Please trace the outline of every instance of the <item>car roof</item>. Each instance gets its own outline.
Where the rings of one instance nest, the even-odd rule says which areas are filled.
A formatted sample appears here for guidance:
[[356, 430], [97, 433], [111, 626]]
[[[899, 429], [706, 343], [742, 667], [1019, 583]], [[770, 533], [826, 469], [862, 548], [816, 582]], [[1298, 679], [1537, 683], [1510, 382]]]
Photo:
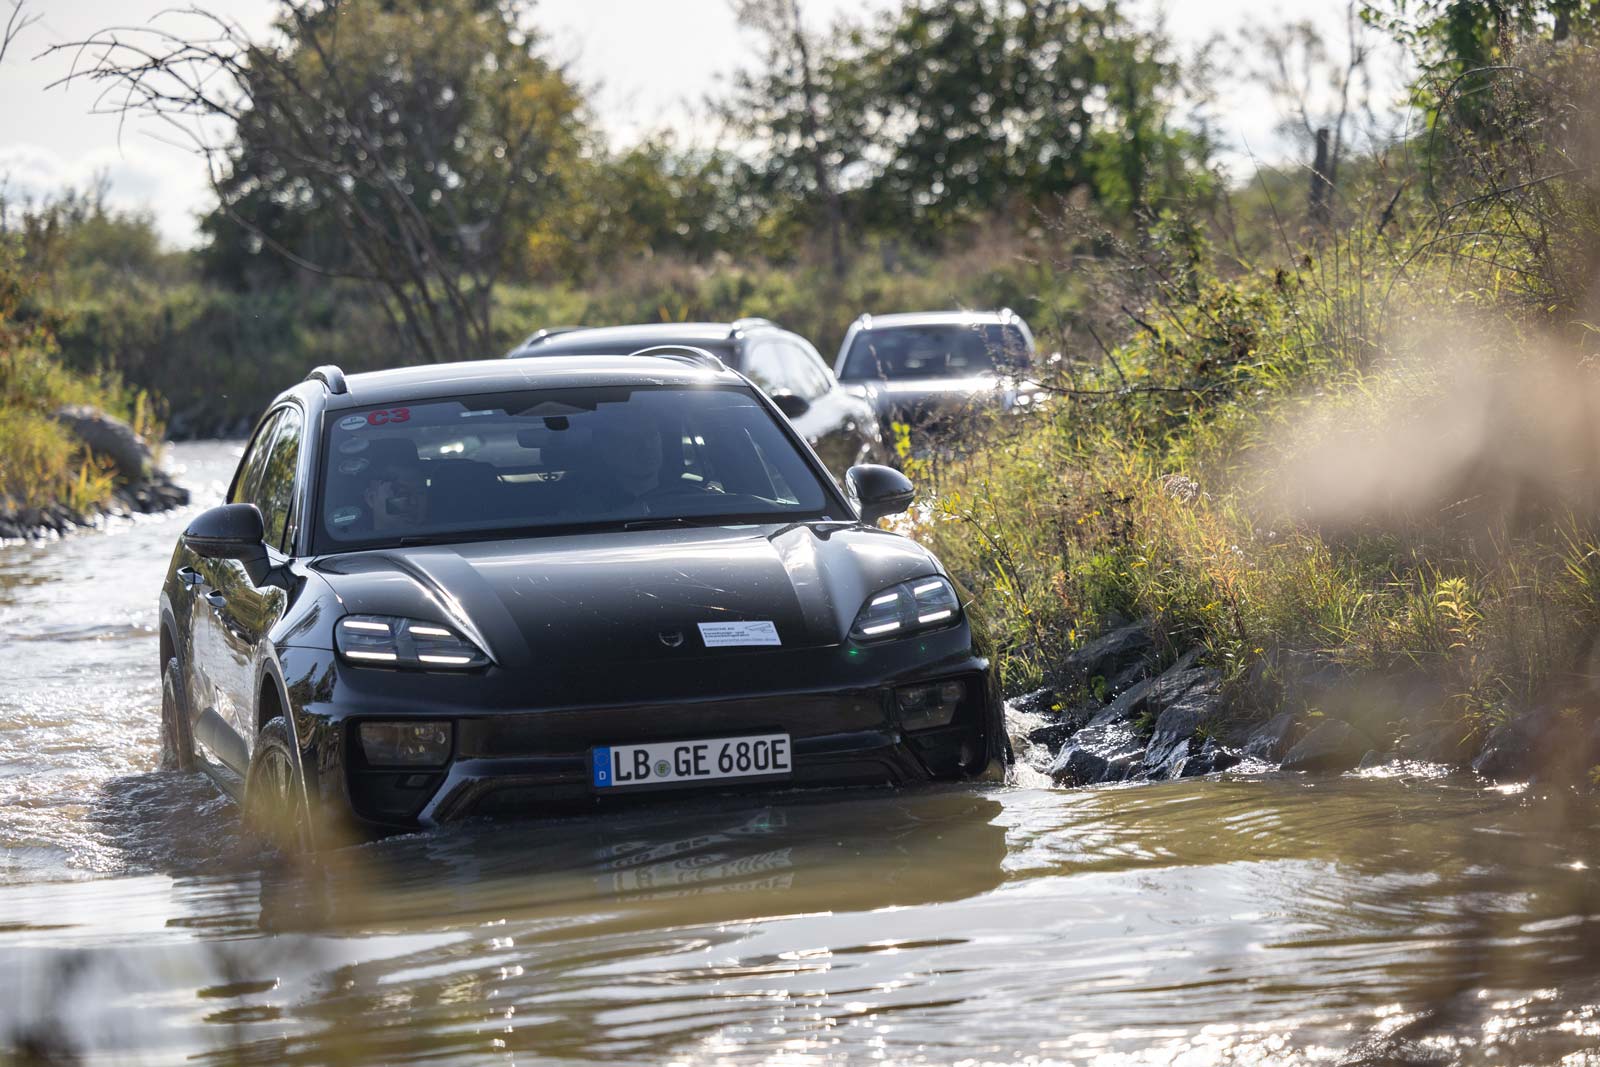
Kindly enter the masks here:
[[726, 344], [739, 334], [764, 329], [778, 329], [775, 324], [763, 319], [743, 319], [733, 322], [662, 322], [565, 329], [543, 335], [535, 334], [507, 355], [515, 356], [556, 354], [568, 347], [592, 352], [599, 345], [614, 345], [619, 355], [656, 344]]
[[862, 328], [873, 329], [889, 327], [954, 324], [966, 325], [977, 324], [1022, 324], [1021, 318], [1009, 309], [993, 310], [949, 310], [863, 315], [856, 321]]
[[327, 394], [327, 409], [340, 410], [419, 401], [441, 397], [537, 388], [608, 387], [638, 385], [688, 386], [707, 383], [742, 384], [744, 379], [718, 364], [699, 363], [689, 356], [555, 356], [533, 360], [490, 360], [422, 365], [352, 374], [345, 379], [346, 392]]

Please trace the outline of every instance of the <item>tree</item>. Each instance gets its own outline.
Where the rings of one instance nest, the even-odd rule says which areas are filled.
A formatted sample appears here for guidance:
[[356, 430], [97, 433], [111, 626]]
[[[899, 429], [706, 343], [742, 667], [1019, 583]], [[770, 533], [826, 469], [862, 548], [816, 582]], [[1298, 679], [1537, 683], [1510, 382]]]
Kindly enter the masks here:
[[1269, 91], [1283, 115], [1282, 127], [1313, 152], [1308, 196], [1308, 217], [1313, 227], [1327, 226], [1338, 187], [1338, 170], [1347, 152], [1357, 115], [1366, 115], [1370, 126], [1374, 121], [1371, 103], [1374, 90], [1370, 67], [1373, 47], [1356, 0], [1349, 0], [1345, 13], [1346, 39], [1343, 54], [1336, 56], [1318, 28], [1308, 19], [1283, 25], [1246, 29], [1241, 35], [1253, 79]]
[[[210, 269], [237, 282], [247, 276], [255, 253], [265, 250], [297, 270], [358, 281], [373, 288], [415, 354], [428, 360], [479, 355], [489, 350], [492, 286], [524, 251], [523, 237], [533, 223], [562, 202], [561, 178], [581, 151], [585, 133], [577, 89], [536, 53], [537, 39], [518, 28], [518, 8], [505, 0], [282, 0], [273, 40], [253, 42], [231, 18], [196, 11], [212, 28], [210, 35], [185, 37], [159, 28], [108, 30], [69, 47], [90, 57], [72, 76], [100, 82], [110, 108], [154, 115], [178, 129], [205, 157], [219, 204], [205, 224]], [[218, 138], [219, 119], [231, 133]]]
[[546, 213], [524, 236], [526, 252], [519, 273], [527, 279], [582, 281], [624, 258], [674, 253], [702, 261], [721, 249], [738, 246], [755, 226], [748, 204], [740, 195], [737, 160], [723, 150], [681, 149], [670, 135], [659, 134], [620, 151], [583, 158], [569, 183], [562, 211]]
[[736, 72], [731, 97], [721, 105], [722, 114], [737, 130], [761, 144], [761, 155], [748, 166], [747, 179], [771, 204], [787, 197], [803, 204], [819, 206], [827, 229], [831, 263], [835, 276], [845, 273], [843, 172], [861, 159], [863, 144], [858, 113], [852, 106], [847, 63], [825, 49], [805, 25], [799, 0], [734, 0], [739, 24], [757, 35], [760, 42], [756, 69]]

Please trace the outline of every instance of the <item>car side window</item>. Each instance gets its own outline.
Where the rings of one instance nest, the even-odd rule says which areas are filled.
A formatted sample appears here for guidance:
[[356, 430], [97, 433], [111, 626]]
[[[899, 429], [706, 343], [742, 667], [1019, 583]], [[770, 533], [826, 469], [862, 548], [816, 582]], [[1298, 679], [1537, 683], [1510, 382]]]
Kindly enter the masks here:
[[284, 413], [280, 410], [270, 415], [261, 425], [251, 441], [242, 460], [228, 499], [228, 503], [258, 503], [259, 489], [273, 438]]
[[288, 551], [292, 526], [298, 458], [302, 434], [302, 416], [296, 408], [286, 408], [280, 415], [279, 424], [267, 451], [257, 503], [262, 512], [267, 543], [283, 551]]
[[791, 380], [794, 391], [808, 401], [814, 401], [829, 392], [833, 385], [832, 376], [815, 350], [803, 341], [790, 341], [786, 345]]
[[742, 372], [769, 396], [780, 392], [795, 391], [786, 368], [786, 363], [780, 342], [775, 339], [761, 339], [750, 344], [746, 349]]

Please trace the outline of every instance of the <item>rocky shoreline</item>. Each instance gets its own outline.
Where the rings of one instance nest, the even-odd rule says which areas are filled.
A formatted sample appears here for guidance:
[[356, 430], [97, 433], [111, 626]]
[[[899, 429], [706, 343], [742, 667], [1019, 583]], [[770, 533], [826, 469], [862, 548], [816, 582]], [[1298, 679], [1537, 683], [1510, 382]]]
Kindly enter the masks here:
[[1051, 685], [1010, 701], [1027, 760], [1061, 786], [1189, 778], [1239, 767], [1333, 774], [1409, 761], [1446, 766], [1493, 780], [1592, 785], [1591, 770], [1600, 765], [1600, 720], [1578, 705], [1535, 709], [1492, 727], [1471, 730], [1459, 720], [1439, 716], [1440, 695], [1413, 673], [1376, 678], [1351, 672], [1315, 654], [1285, 654], [1265, 659], [1243, 679], [1226, 686], [1221, 672], [1202, 663], [1203, 649], [1172, 650], [1156, 620], [1146, 619], [1116, 627], [1069, 655]]
[[66, 407], [54, 415], [95, 455], [115, 467], [117, 483], [108, 499], [92, 509], [79, 510], [59, 500], [44, 505], [12, 508], [0, 505], [0, 540], [35, 540], [56, 538], [78, 528], [97, 526], [107, 518], [162, 512], [189, 504], [190, 492], [177, 484], [158, 466], [153, 449], [125, 422], [91, 407]]

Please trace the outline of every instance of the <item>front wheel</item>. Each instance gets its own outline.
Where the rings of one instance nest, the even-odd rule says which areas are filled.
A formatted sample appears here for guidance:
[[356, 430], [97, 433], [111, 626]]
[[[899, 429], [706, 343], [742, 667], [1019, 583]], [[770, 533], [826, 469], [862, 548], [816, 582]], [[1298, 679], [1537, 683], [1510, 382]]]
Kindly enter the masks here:
[[285, 719], [280, 716], [269, 721], [260, 731], [247, 773], [243, 808], [246, 827], [252, 832], [264, 837], [282, 852], [299, 853], [310, 851], [314, 845], [305, 792], [299, 770], [291, 734]]
[[161, 732], [161, 749], [160, 766], [162, 770], [185, 772], [193, 770], [196, 764], [188, 709], [179, 661], [176, 657], [170, 657], [164, 666], [162, 678]]

